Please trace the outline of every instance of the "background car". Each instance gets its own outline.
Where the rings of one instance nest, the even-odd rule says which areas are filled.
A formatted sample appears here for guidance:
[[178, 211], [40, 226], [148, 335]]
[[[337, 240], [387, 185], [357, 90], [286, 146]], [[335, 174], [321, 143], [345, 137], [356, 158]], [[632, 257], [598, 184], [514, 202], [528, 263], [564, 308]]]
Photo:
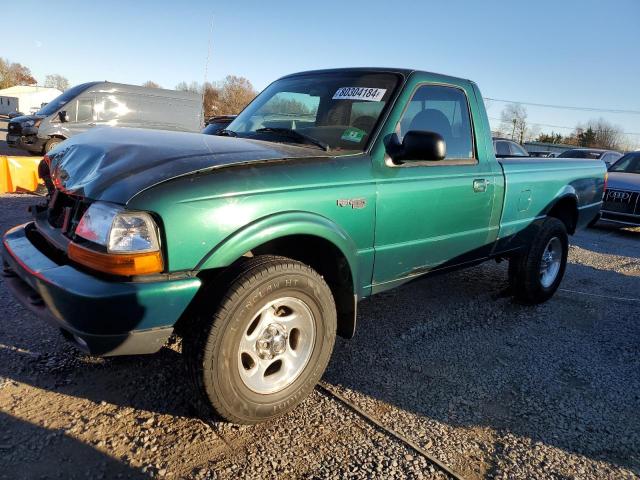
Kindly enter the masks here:
[[592, 159], [598, 159], [603, 160], [608, 167], [610, 166], [622, 157], [622, 153], [612, 150], [580, 148], [568, 150], [558, 155], [558, 158], [569, 158]]
[[537, 151], [539, 152], [529, 152], [530, 157], [545, 158], [555, 158], [556, 154], [553, 152], [541, 151]]
[[640, 225], [640, 151], [636, 151], [625, 155], [609, 168], [608, 181], [607, 186], [605, 190], [601, 212], [601, 219], [625, 225]]
[[493, 137], [494, 150], [497, 158], [514, 157], [528, 157], [530, 156], [526, 149], [516, 142], [508, 139]]

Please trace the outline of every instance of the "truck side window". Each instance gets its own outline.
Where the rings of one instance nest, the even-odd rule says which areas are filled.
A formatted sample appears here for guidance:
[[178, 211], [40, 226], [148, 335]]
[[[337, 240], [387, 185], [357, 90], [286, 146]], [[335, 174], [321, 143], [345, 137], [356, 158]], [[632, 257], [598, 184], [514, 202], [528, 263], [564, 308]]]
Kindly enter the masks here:
[[77, 107], [77, 117], [76, 122], [87, 122], [93, 120], [93, 99], [79, 99]]
[[508, 142], [503, 141], [496, 141], [496, 154], [502, 156], [507, 156], [511, 155]]
[[439, 133], [445, 139], [447, 152], [446, 159], [467, 159], [474, 158], [472, 135], [470, 117], [467, 100], [463, 91], [459, 88], [431, 85], [426, 85], [418, 88], [409, 103], [398, 126], [398, 134], [401, 141], [405, 133], [412, 130], [429, 131]]
[[516, 156], [521, 156], [525, 157], [529, 156], [528, 151], [527, 153], [524, 149], [514, 142], [509, 142], [509, 143], [511, 150], [511, 155]]

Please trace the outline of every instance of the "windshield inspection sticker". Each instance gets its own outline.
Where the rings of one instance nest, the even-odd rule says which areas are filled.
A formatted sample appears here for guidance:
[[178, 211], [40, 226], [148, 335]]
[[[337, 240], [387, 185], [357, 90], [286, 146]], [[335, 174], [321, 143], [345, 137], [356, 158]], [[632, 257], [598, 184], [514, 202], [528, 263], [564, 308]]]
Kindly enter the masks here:
[[351, 127], [344, 131], [341, 137], [342, 140], [358, 143], [362, 141], [362, 140], [366, 134], [366, 132], [357, 128]]
[[386, 92], [386, 89], [376, 88], [354, 87], [342, 87], [337, 90], [332, 99], [337, 100], [360, 100], [376, 102], [380, 101]]

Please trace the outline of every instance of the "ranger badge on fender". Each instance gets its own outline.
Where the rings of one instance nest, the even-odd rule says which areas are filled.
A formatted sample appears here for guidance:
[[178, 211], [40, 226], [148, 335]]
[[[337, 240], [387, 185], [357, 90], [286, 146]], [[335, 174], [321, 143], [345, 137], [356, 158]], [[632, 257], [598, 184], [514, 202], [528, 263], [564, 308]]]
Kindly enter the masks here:
[[340, 207], [346, 207], [351, 206], [352, 209], [361, 209], [365, 207], [366, 205], [366, 200], [363, 198], [357, 198], [353, 199], [338, 199], [336, 204]]

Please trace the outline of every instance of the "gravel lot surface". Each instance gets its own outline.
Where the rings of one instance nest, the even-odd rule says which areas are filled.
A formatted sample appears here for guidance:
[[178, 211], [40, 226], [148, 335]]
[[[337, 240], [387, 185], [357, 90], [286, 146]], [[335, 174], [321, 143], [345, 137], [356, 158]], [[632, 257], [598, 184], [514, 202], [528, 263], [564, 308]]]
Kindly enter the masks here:
[[[354, 403], [410, 438], [469, 479], [484, 478], [622, 479], [640, 478], [640, 229], [619, 230], [604, 226], [578, 233], [572, 240], [570, 259], [562, 289], [548, 304], [527, 308], [499, 296], [506, 282], [506, 265], [491, 263], [472, 269], [420, 281], [361, 302], [357, 336], [351, 341], [338, 340], [325, 380]], [[33, 478], [447, 478], [435, 468], [401, 443], [376, 429], [333, 398], [317, 391], [294, 411], [280, 419], [253, 427], [204, 423], [192, 415], [178, 343], [152, 356], [98, 359], [81, 354], [15, 302], [4, 286], [0, 286], [0, 479]], [[0, 195], [0, 230], [25, 221], [32, 197]]]

